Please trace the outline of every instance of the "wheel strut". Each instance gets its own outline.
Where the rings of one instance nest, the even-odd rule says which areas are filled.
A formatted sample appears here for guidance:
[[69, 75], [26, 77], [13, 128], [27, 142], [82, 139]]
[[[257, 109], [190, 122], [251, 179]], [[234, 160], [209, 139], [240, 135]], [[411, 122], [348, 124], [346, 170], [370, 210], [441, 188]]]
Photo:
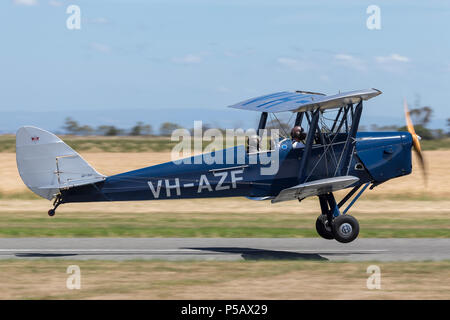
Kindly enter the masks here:
[[57, 207], [61, 204], [62, 204], [62, 201], [61, 194], [58, 194], [55, 199], [53, 203], [53, 208], [48, 211], [48, 215], [51, 217], [53, 217], [55, 215]]
[[326, 215], [329, 225], [331, 225], [334, 218], [340, 215], [339, 207], [336, 203], [333, 193], [327, 193], [327, 194], [319, 196], [319, 200], [322, 213], [322, 215]]

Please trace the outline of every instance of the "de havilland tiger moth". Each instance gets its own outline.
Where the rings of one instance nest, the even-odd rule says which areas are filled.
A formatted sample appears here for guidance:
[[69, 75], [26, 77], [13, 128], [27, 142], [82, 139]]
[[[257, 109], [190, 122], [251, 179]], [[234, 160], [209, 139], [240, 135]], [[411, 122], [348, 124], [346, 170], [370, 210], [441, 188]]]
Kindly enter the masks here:
[[[53, 208], [47, 212], [52, 217], [60, 204], [77, 202], [128, 201], [225, 197], [246, 197], [252, 200], [269, 200], [273, 203], [292, 200], [300, 201], [308, 197], [318, 197], [321, 212], [316, 221], [316, 230], [321, 237], [347, 243], [356, 239], [359, 233], [359, 223], [354, 217], [348, 214], [348, 210], [368, 187], [373, 188], [391, 179], [411, 174], [412, 168], [412, 147], [417, 153], [425, 173], [425, 165], [419, 141], [420, 137], [415, 133], [405, 101], [405, 110], [408, 132], [358, 132], [364, 102], [382, 93], [374, 88], [330, 95], [305, 91], [279, 92], [243, 101], [229, 107], [261, 113], [257, 131], [258, 136], [266, 129], [268, 116], [275, 116], [279, 113], [289, 113], [296, 118], [291, 135], [274, 142], [272, 147], [262, 151], [258, 144], [252, 148], [240, 145], [212, 152], [209, 156], [215, 156], [219, 153], [235, 155], [224, 163], [206, 163], [202, 159], [209, 154], [196, 155], [179, 163], [169, 162], [110, 176], [102, 175], [86, 162], [81, 156], [54, 134], [32, 126], [21, 127], [16, 133], [16, 158], [19, 173], [26, 186], [34, 193], [53, 202]], [[263, 169], [274, 164], [263, 160], [277, 151], [277, 171], [268, 173]], [[351, 189], [338, 203], [333, 193], [342, 189]], [[239, 151], [243, 156], [243, 160], [238, 158]]]

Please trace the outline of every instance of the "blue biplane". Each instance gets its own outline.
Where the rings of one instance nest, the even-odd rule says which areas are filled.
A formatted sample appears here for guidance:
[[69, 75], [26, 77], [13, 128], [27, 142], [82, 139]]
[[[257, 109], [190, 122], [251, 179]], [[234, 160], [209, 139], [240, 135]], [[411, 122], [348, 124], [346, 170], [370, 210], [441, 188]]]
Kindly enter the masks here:
[[[294, 125], [306, 128], [306, 136], [301, 148], [294, 148], [290, 137], [276, 141], [273, 147], [263, 149], [240, 145], [214, 152], [225, 155], [234, 154], [230, 162], [208, 164], [203, 161], [205, 154], [193, 156], [181, 163], [170, 162], [111, 176], [104, 176], [91, 167], [82, 157], [55, 135], [39, 128], [26, 126], [19, 129], [16, 136], [16, 154], [19, 173], [25, 184], [37, 195], [53, 201], [53, 208], [47, 212], [52, 217], [60, 204], [75, 202], [120, 201], [220, 197], [246, 197], [253, 200], [269, 200], [273, 203], [291, 200], [302, 200], [308, 197], [318, 196], [321, 212], [316, 221], [316, 230], [321, 237], [345, 243], [353, 241], [359, 234], [358, 220], [346, 213], [369, 185], [371, 189], [390, 179], [410, 174], [412, 170], [411, 148], [414, 146], [423, 167], [424, 163], [418, 137], [414, 132], [405, 101], [405, 110], [409, 132], [357, 132], [363, 108], [363, 102], [380, 94], [380, 90], [370, 89], [329, 95], [303, 91], [275, 93], [244, 101], [229, 107], [261, 112], [257, 133], [261, 134], [266, 128], [268, 116], [284, 112], [296, 117]], [[268, 174], [261, 170], [271, 164], [262, 160], [277, 151], [277, 171]], [[352, 188], [338, 203], [335, 199], [333, 192], [348, 188]], [[244, 152], [243, 161], [238, 159], [238, 154]], [[345, 209], [342, 207], [353, 197]]]

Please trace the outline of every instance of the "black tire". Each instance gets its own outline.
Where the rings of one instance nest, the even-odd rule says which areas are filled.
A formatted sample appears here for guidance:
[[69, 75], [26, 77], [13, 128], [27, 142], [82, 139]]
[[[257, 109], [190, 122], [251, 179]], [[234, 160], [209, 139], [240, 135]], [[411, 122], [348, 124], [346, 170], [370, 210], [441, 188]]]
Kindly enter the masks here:
[[322, 238], [330, 240], [334, 239], [334, 235], [331, 227], [329, 226], [328, 225], [328, 221], [326, 215], [321, 215], [317, 218], [316, 223], [316, 230], [317, 232]]
[[55, 210], [53, 209], [51, 209], [48, 211], [48, 215], [51, 217], [53, 217], [55, 214]]
[[333, 220], [332, 226], [334, 237], [338, 242], [344, 243], [348, 243], [356, 239], [359, 233], [359, 224], [356, 218], [350, 215], [340, 215]]

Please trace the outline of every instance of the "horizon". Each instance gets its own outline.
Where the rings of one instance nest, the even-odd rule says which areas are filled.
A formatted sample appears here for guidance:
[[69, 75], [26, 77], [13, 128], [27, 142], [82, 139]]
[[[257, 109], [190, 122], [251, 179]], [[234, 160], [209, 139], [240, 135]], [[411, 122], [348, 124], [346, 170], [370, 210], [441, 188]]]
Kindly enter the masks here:
[[[81, 123], [96, 126], [103, 124], [127, 128], [140, 120], [155, 127], [165, 121], [187, 126], [195, 120], [201, 120], [214, 126], [231, 127], [240, 122], [244, 127], [254, 125], [254, 117], [230, 112], [227, 106], [246, 99], [278, 91], [309, 90], [328, 94], [374, 87], [384, 92], [379, 98], [366, 103], [361, 125], [404, 125], [402, 101], [405, 97], [412, 108], [419, 96], [421, 106], [430, 106], [435, 111], [429, 127], [446, 129], [446, 119], [450, 117], [446, 104], [450, 99], [450, 43], [441, 36], [450, 28], [450, 4], [439, 1], [377, 1], [380, 11], [381, 22], [379, 30], [369, 30], [367, 25], [369, 1], [308, 1], [301, 3], [294, 1], [214, 1], [194, 0], [187, 3], [182, 1], [100, 0], [95, 2], [84, 0], [11, 0], [0, 3], [0, 24], [4, 47], [0, 54], [2, 98], [0, 104], [0, 132], [15, 132], [21, 125], [34, 124], [53, 131], [63, 125], [63, 119], [70, 116]], [[81, 30], [69, 30], [66, 25], [68, 7], [74, 4], [81, 9]]]

